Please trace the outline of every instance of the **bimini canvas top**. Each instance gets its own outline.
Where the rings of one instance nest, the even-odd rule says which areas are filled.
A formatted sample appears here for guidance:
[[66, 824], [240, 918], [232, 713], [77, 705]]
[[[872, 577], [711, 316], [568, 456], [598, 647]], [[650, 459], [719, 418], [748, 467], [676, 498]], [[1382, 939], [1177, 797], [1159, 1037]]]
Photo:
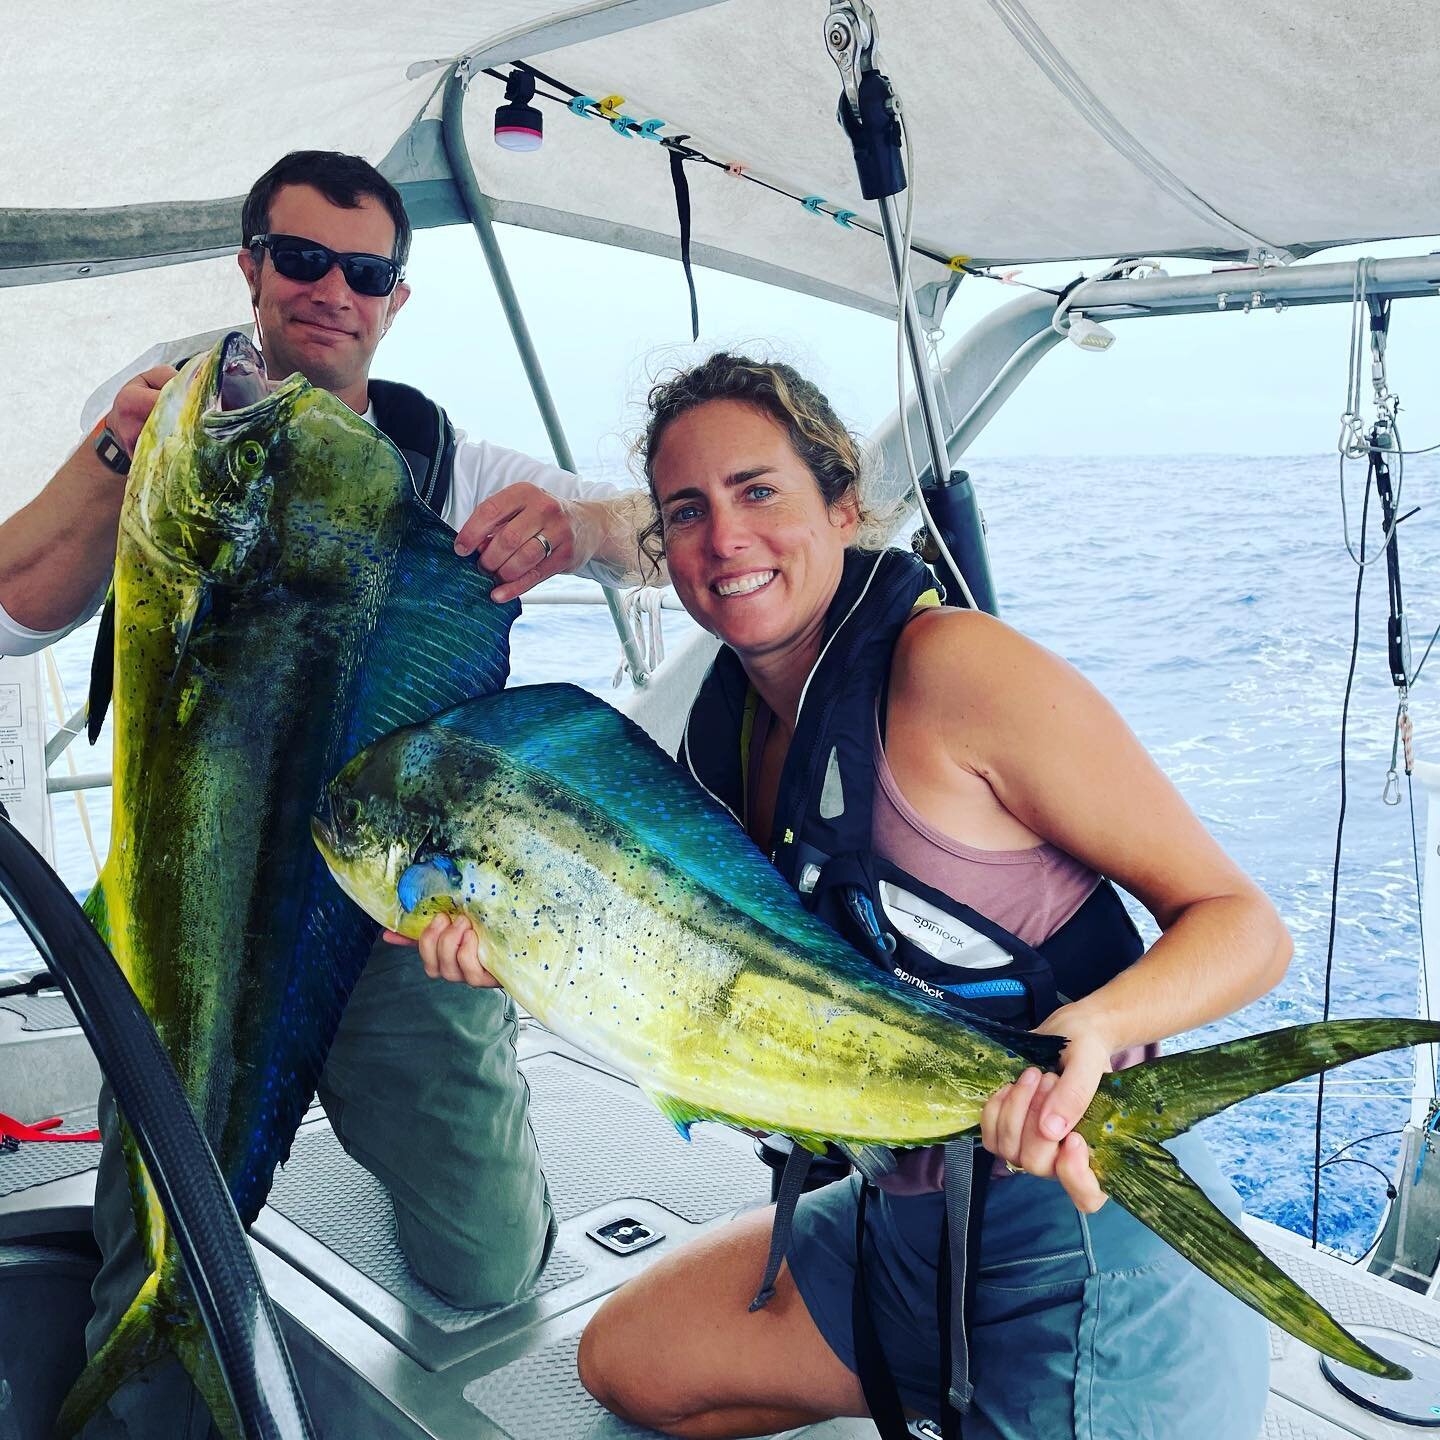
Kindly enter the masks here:
[[[454, 61], [467, 56], [464, 140], [495, 220], [674, 255], [678, 211], [666, 147], [633, 131], [688, 138], [694, 260], [877, 311], [891, 309], [889, 265], [834, 114], [840, 80], [822, 42], [827, 0], [611, 0], [565, 9], [537, 0], [314, 1], [300, 12], [271, 12], [210, 0], [75, 0], [7, 6], [0, 81], [0, 363], [27, 385], [0, 387], [0, 428], [7, 449], [6, 510], [50, 473], [91, 387], [134, 357], [139, 337], [170, 338], [240, 320], [228, 259], [238, 240], [239, 196], [286, 149], [324, 146], [365, 154], [401, 184], [418, 225], [464, 219], [440, 143], [441, 92]], [[957, 278], [944, 262], [959, 254], [985, 264], [1134, 254], [1299, 257], [1332, 243], [1440, 233], [1440, 92], [1435, 84], [1433, 8], [1422, 0], [1214, 0], [1203, 6], [1184, 0], [873, 0], [882, 60], [909, 117], [918, 179], [914, 281], [933, 303]], [[540, 71], [546, 143], [536, 154], [509, 154], [492, 144], [492, 119], [509, 66], [522, 60]], [[607, 100], [618, 127], [572, 97]]]

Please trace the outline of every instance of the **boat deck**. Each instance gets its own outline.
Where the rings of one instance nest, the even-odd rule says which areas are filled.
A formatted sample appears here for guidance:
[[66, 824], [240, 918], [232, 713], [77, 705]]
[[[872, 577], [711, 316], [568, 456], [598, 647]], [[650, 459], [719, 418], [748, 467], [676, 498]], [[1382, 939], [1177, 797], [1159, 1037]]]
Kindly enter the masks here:
[[[617, 1440], [649, 1434], [607, 1416], [580, 1388], [573, 1363], [581, 1329], [606, 1295], [662, 1253], [768, 1197], [769, 1176], [745, 1136], [701, 1126], [688, 1147], [636, 1089], [532, 1023], [522, 1030], [520, 1054], [560, 1228], [557, 1246], [534, 1292], [519, 1304], [484, 1312], [454, 1310], [412, 1278], [396, 1243], [392, 1211], [382, 1186], [343, 1152], [318, 1107], [310, 1113], [253, 1232], [260, 1269], [279, 1307], [319, 1433], [334, 1440], [359, 1434], [419, 1440]], [[92, 1074], [72, 1063], [84, 1043], [58, 1001], [0, 1001], [0, 1107], [28, 1119], [63, 1108], [74, 1125], [93, 1117]], [[98, 1146], [30, 1144], [0, 1155], [0, 1253], [87, 1229]], [[1345, 1322], [1408, 1336], [1428, 1361], [1440, 1357], [1440, 1305], [1324, 1254], [1265, 1222], [1251, 1222], [1252, 1233], [1281, 1264]], [[1272, 1398], [1262, 1434], [1268, 1440], [1388, 1440], [1417, 1433], [1417, 1426], [1389, 1421], [1342, 1396], [1324, 1377], [1314, 1351], [1272, 1328]], [[595, 1235], [637, 1224], [658, 1238], [628, 1254], [607, 1249]], [[803, 1431], [815, 1440], [847, 1440], [875, 1434], [868, 1422], [849, 1419]]]

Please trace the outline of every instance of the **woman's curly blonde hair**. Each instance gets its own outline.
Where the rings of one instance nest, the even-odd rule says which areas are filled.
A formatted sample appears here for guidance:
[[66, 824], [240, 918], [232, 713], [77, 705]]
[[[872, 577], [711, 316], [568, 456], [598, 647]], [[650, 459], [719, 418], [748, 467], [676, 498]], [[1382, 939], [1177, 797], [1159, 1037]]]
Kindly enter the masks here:
[[663, 524], [655, 494], [654, 465], [665, 431], [678, 417], [710, 401], [728, 399], [748, 404], [771, 416], [782, 428], [796, 454], [809, 469], [828, 507], [833, 507], [852, 497], [860, 515], [859, 545], [883, 544], [885, 531], [879, 518], [869, 514], [862, 502], [862, 489], [869, 467], [863, 443], [844, 425], [821, 390], [785, 362], [759, 360], [743, 355], [719, 351], [692, 368], [676, 370], [653, 385], [647, 397], [648, 421], [636, 446], [656, 513], [640, 537], [641, 553], [655, 566], [663, 560]]

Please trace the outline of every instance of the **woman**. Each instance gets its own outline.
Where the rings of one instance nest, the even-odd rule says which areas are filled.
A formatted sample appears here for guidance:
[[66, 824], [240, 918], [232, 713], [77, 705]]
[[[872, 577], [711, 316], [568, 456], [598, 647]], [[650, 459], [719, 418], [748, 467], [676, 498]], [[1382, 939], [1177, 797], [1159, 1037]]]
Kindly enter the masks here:
[[[1222, 853], [1104, 699], [1065, 664], [988, 615], [928, 606], [907, 564], [854, 549], [861, 524], [859, 450], [819, 391], [789, 368], [722, 354], [652, 390], [643, 454], [670, 578], [689, 613], [725, 645], [692, 715], [685, 748], [699, 778], [736, 771], [732, 794], [750, 834], [813, 905], [818, 866], [804, 862], [812, 835], [794, 833], [806, 804], [832, 816], [849, 804], [820, 761], [790, 750], [796, 729], [879, 654], [865, 734], [874, 789], [869, 866], [914, 877], [930, 894], [963, 902], [1039, 951], [1097, 896], [1100, 875], [1111, 877], [1147, 906], [1164, 933], [1147, 955], [1093, 987], [1058, 973], [1067, 1002], [1040, 1018], [1039, 1031], [1068, 1038], [1058, 1075], [1030, 1070], [990, 1099], [981, 1121], [984, 1147], [1005, 1166], [984, 1195], [970, 1333], [974, 1394], [966, 1440], [1246, 1437], [1259, 1430], [1267, 1394], [1264, 1324], [1102, 1195], [1074, 1127], [1107, 1070], [1161, 1039], [1226, 1015], [1273, 987], [1285, 971], [1291, 943], [1271, 905]], [[579, 1350], [581, 1380], [611, 1411], [677, 1436], [756, 1436], [837, 1416], [867, 1414], [852, 1326], [858, 1176], [802, 1197], [773, 1299], [753, 1314], [748, 1306], [769, 1248], [772, 1211], [750, 1213], [666, 1258], [611, 1297], [590, 1322]], [[938, 1303], [944, 1195], [925, 1184], [923, 1156], [870, 1202], [865, 1218], [868, 1310], [903, 1403], [917, 1414], [938, 1415], [946, 1382]], [[472, 929], [464, 922], [437, 921], [421, 944], [430, 973], [483, 983]], [[1233, 1217], [1240, 1206], [1199, 1145], [1187, 1136], [1173, 1146], [1187, 1170]], [[893, 622], [834, 671], [836, 638], [888, 604]], [[741, 706], [712, 684], [729, 664], [740, 682]], [[736, 736], [749, 749], [738, 769], [727, 759]]]

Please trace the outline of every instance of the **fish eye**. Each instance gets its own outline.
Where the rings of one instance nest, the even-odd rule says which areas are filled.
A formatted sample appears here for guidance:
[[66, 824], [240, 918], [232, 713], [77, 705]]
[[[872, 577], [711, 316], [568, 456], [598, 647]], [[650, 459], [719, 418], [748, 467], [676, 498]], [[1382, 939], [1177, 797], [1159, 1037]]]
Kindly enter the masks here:
[[257, 441], [252, 439], [243, 441], [237, 446], [236, 453], [237, 464], [246, 471], [254, 471], [259, 469], [263, 463], [265, 455], [263, 446]]

